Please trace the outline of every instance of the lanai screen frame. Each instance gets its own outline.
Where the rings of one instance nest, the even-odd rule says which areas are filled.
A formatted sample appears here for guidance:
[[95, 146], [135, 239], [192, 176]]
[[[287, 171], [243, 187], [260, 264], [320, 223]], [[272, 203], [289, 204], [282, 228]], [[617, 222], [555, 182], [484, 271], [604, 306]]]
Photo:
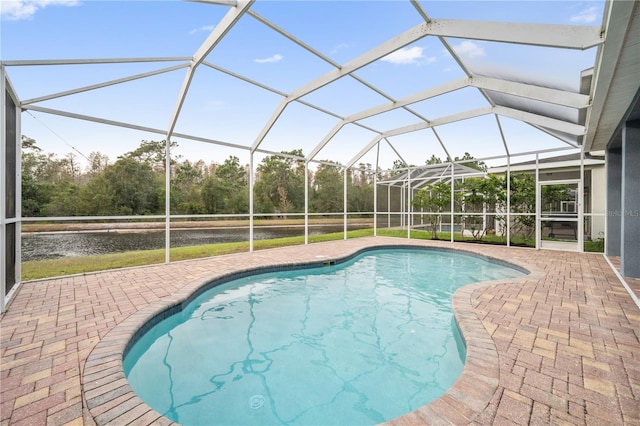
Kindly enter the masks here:
[[[534, 24], [494, 23], [475, 21], [473, 26], [462, 20], [432, 20], [417, 0], [410, 1], [424, 22], [342, 65], [334, 61], [251, 10], [254, 1], [200, 1], [228, 6], [229, 10], [192, 57], [133, 58], [105, 58], [62, 60], [17, 60], [0, 62], [0, 77], [3, 92], [10, 93], [18, 106], [16, 140], [16, 183], [20, 182], [21, 129], [20, 116], [22, 111], [35, 111], [162, 135], [166, 141], [166, 181], [165, 214], [155, 216], [24, 218], [21, 213], [20, 188], [16, 189], [16, 218], [8, 218], [2, 212], [2, 276], [5, 277], [5, 227], [13, 222], [19, 231], [22, 222], [49, 220], [58, 221], [143, 218], [148, 219], [165, 219], [165, 262], [170, 262], [170, 220], [185, 215], [172, 215], [170, 211], [171, 149], [172, 137], [248, 151], [250, 161], [249, 186], [249, 250], [253, 251], [254, 216], [263, 214], [254, 212], [255, 153], [284, 156], [284, 154], [260, 148], [264, 138], [286, 108], [293, 102], [298, 102], [340, 120], [306, 157], [296, 159], [304, 161], [306, 171], [311, 163], [322, 163], [315, 157], [345, 125], [352, 124], [379, 133], [345, 164], [339, 164], [345, 175], [344, 196], [344, 239], [346, 235], [349, 212], [347, 208], [347, 172], [367, 153], [385, 143], [395, 151], [401, 161], [407, 163], [389, 141], [390, 137], [426, 129], [430, 129], [446, 154], [446, 162], [454, 162], [436, 128], [442, 125], [485, 115], [494, 115], [505, 149], [505, 155], [473, 159], [480, 162], [504, 157], [507, 162], [507, 176], [512, 158], [523, 155], [536, 155], [566, 150], [579, 150], [583, 160], [584, 152], [581, 140], [587, 131], [583, 125], [494, 103], [489, 93], [493, 91], [532, 100], [564, 105], [581, 111], [580, 123], [590, 108], [590, 95], [538, 86], [474, 74], [470, 71], [444, 37], [449, 37], [585, 50], [597, 46], [596, 64], [604, 41], [602, 26]], [[175, 127], [195, 72], [199, 66], [209, 67], [281, 96], [282, 100], [251, 146], [174, 132]], [[206, 57], [245, 14], [256, 19], [335, 68], [331, 71], [289, 93], [284, 93], [208, 62]], [[36, 104], [44, 101], [177, 70], [185, 68], [186, 74], [168, 126], [163, 130], [42, 107]], [[353, 73], [359, 69], [417, 40], [428, 36], [437, 37], [467, 76], [399, 99], [394, 99]], [[12, 87], [7, 71], [12, 67], [48, 65], [126, 63], [134, 62], [181, 62], [176, 65], [128, 77], [21, 101]], [[373, 107], [345, 117], [309, 103], [301, 97], [345, 76], [354, 78], [379, 94], [389, 99], [389, 103]], [[466, 87], [475, 87], [491, 106], [460, 112], [430, 120], [410, 109], [411, 104]], [[523, 121], [565, 143], [566, 147], [520, 153], [511, 153], [500, 122], [501, 116]], [[401, 107], [420, 119], [420, 123], [380, 132], [370, 128], [358, 121]], [[305, 244], [308, 244], [309, 214], [308, 173], [305, 173]], [[20, 232], [17, 232], [16, 252], [16, 289], [20, 282]], [[377, 182], [374, 182], [374, 224], [377, 213]], [[12, 294], [6, 294], [3, 281], [2, 310]], [[6, 176], [2, 173], [2, 199], [5, 200]], [[2, 116], [2, 138], [5, 139], [6, 116]], [[575, 141], [559, 136], [557, 132], [574, 135]], [[583, 222], [583, 206], [580, 202], [579, 224]], [[584, 166], [581, 160], [580, 175], [583, 182]], [[410, 214], [410, 198], [406, 208]], [[608, 12], [606, 8], [604, 23]]]

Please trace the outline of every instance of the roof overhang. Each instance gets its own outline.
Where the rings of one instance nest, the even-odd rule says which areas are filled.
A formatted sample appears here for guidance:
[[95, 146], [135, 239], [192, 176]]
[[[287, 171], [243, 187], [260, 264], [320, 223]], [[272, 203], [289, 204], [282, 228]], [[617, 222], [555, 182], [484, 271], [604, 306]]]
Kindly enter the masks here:
[[[569, 161], [562, 161], [546, 163], [542, 162], [538, 164], [538, 169], [541, 170], [557, 169], [559, 171], [563, 171], [579, 169], [581, 165], [580, 160], [571, 160]], [[508, 167], [504, 166], [489, 168], [488, 173], [506, 173], [508, 169], [511, 173], [516, 172], [535, 172], [536, 168], [535, 164], [515, 164]], [[585, 168], [589, 168], [604, 167], [605, 161], [602, 159], [593, 159], [585, 158], [583, 164]]]
[[586, 119], [585, 152], [602, 150], [617, 146], [621, 140], [621, 127], [625, 121], [640, 119], [640, 108], [638, 100], [640, 91], [640, 1], [609, 1], [603, 22], [603, 30], [607, 37], [599, 51], [593, 76], [593, 96], [591, 109]]

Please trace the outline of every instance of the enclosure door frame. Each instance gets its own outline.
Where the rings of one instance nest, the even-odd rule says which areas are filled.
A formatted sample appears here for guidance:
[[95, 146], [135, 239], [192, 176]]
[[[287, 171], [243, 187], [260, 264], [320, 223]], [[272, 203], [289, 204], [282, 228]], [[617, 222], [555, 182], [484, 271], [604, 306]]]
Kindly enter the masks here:
[[[584, 203], [583, 196], [584, 192], [582, 179], [567, 179], [563, 180], [538, 181], [536, 195], [537, 216], [536, 225], [536, 249], [546, 249], [583, 252], [584, 233], [583, 216]], [[543, 187], [551, 185], [575, 185], [577, 191], [575, 199], [575, 212], [544, 212], [542, 202]], [[553, 238], [553, 232], [557, 229], [574, 231], [575, 241], [553, 241], [543, 238], [544, 231], [548, 228]]]

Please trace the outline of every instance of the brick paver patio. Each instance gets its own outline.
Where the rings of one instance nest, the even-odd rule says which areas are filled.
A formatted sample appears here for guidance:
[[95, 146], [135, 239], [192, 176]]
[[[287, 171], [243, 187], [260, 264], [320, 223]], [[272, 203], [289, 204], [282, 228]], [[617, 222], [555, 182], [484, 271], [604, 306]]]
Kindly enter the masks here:
[[204, 282], [243, 269], [271, 265], [309, 262], [344, 257], [368, 246], [405, 244], [462, 249], [509, 261], [528, 268], [533, 273], [517, 280], [463, 286], [453, 297], [456, 316], [467, 343], [467, 359], [462, 376], [444, 396], [430, 404], [389, 423], [398, 425], [413, 424], [640, 424], [640, 311], [602, 255], [525, 249], [373, 237], [277, 249], [198, 260], [24, 283], [1, 320], [0, 425], [129, 424], [160, 424], [171, 423], [142, 403], [131, 391], [122, 372], [121, 357], [125, 343], [151, 313], [183, 299]]

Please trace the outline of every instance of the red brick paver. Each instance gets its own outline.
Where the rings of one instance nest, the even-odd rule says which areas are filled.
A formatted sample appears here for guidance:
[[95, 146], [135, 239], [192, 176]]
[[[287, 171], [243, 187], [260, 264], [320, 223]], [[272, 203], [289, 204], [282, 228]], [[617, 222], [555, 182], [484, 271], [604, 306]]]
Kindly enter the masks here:
[[199, 260], [24, 283], [0, 322], [0, 425], [127, 424], [170, 424], [134, 396], [122, 373], [122, 350], [133, 333], [152, 313], [184, 299], [199, 286], [213, 278], [244, 269], [276, 264], [289, 264], [339, 258], [369, 246], [406, 244], [460, 249], [510, 261], [533, 271], [522, 279], [465, 286], [454, 295], [454, 311], [467, 344], [467, 359], [462, 376], [441, 399], [389, 423], [400, 425], [411, 424], [635, 424], [640, 425], [640, 312], [602, 255], [572, 253], [374, 237], [291, 247]]

